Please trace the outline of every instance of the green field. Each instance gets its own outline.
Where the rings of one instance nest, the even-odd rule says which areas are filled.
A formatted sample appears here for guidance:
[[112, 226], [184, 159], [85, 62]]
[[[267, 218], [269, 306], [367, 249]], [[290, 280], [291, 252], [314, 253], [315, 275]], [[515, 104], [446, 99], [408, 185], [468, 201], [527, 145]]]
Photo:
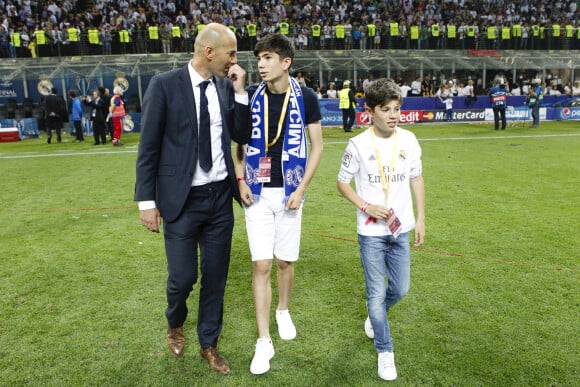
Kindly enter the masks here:
[[[165, 260], [162, 235], [146, 231], [140, 224], [136, 205], [132, 201], [138, 134], [124, 134], [122, 148], [73, 143], [67, 134], [63, 143], [47, 145], [44, 138], [0, 144], [1, 189], [0, 194], [0, 385], [70, 386], [93, 385], [212, 386], [368, 386], [385, 384], [377, 375], [375, 350], [362, 329], [366, 313], [363, 278], [356, 241], [355, 210], [336, 190], [336, 176], [348, 136], [341, 129], [325, 128], [324, 158], [305, 200], [301, 251], [291, 309], [298, 332], [296, 340], [286, 343], [278, 338], [273, 317], [271, 327], [276, 354], [266, 375], [254, 376], [249, 371], [256, 335], [251, 288], [251, 267], [242, 209], [237, 207], [230, 275], [226, 296], [225, 324], [219, 347], [232, 364], [232, 374], [224, 377], [212, 371], [199, 356], [196, 331], [197, 285], [190, 299], [190, 316], [185, 326], [187, 344], [184, 357], [178, 361], [170, 355], [165, 339]], [[422, 145], [427, 204], [426, 245], [413, 250], [411, 292], [390, 314], [399, 378], [394, 384], [404, 386], [577, 386], [580, 380], [580, 204], [580, 122], [543, 122], [539, 130], [517, 125], [500, 132], [492, 131], [492, 124], [410, 125]]]

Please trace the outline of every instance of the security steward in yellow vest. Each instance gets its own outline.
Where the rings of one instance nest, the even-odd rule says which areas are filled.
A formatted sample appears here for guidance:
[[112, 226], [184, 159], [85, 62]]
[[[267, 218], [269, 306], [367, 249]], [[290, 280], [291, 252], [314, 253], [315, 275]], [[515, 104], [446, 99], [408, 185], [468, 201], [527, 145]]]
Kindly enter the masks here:
[[346, 79], [343, 83], [343, 89], [340, 90], [339, 95], [339, 107], [343, 113], [343, 130], [346, 132], [352, 132], [352, 128], [354, 124], [356, 117], [355, 109], [356, 101], [354, 97], [354, 93], [350, 86], [350, 81]]
[[313, 49], [317, 50], [320, 49], [320, 45], [321, 27], [318, 23], [315, 23], [311, 25], [311, 33], [313, 40]]
[[160, 53], [161, 49], [159, 37], [159, 28], [157, 25], [153, 25], [148, 27], [148, 31], [149, 51], [151, 53]]

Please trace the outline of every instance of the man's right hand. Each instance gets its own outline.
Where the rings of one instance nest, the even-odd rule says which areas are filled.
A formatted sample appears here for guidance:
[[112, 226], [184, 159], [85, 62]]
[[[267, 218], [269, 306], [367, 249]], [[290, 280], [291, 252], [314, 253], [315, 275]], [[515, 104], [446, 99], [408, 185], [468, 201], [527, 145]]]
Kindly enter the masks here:
[[161, 222], [161, 219], [159, 211], [157, 208], [152, 208], [154, 209], [142, 210], [140, 212], [140, 216], [141, 224], [149, 230], [153, 232], [159, 233], [160, 226]]

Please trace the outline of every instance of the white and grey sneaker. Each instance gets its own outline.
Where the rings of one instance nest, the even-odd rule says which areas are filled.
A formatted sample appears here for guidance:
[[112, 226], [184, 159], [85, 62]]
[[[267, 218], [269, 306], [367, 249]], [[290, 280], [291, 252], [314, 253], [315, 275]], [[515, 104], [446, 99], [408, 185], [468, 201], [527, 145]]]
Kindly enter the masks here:
[[378, 354], [378, 373], [379, 377], [383, 379], [383, 380], [392, 381], [397, 378], [397, 373], [394, 360], [394, 352], [383, 352]]
[[282, 311], [276, 310], [276, 320], [278, 327], [278, 331], [281, 339], [286, 340], [293, 340], [296, 336], [296, 329], [292, 321], [290, 314], [288, 310]]
[[364, 328], [366, 336], [370, 339], [374, 339], [374, 331], [369, 317], [367, 315], [367, 317], [364, 324]]
[[270, 338], [259, 338], [256, 344], [255, 353], [250, 366], [250, 372], [253, 374], [258, 375], [266, 373], [270, 368], [270, 360], [274, 357], [275, 351], [272, 342]]

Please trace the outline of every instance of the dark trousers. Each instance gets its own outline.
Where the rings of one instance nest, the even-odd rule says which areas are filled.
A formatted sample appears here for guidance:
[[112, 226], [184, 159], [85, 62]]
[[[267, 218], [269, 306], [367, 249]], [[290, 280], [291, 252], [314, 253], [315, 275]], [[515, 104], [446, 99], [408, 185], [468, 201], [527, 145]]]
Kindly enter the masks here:
[[499, 124], [501, 118], [501, 128], [503, 131], [506, 127], [506, 123], [505, 106], [494, 106], [493, 109], [495, 126], [495, 130], [499, 130]]
[[52, 137], [52, 130], [56, 131], [57, 137], [57, 142], [61, 142], [62, 138], [61, 134], [62, 128], [62, 120], [58, 117], [48, 116], [46, 119], [46, 130], [49, 143]]
[[356, 116], [356, 113], [353, 107], [349, 109], [342, 109], [343, 115], [343, 129], [346, 131], [350, 131], [352, 128], [354, 124]]
[[99, 120], [95, 119], [94, 121], [93, 119], [93, 133], [95, 144], [106, 144], [106, 122], [104, 121]]
[[80, 120], [75, 120], [73, 122], [75, 130], [75, 136], [77, 141], [84, 141], [84, 136], [83, 131]]
[[231, 243], [234, 221], [232, 202], [233, 194], [229, 180], [216, 183], [212, 183], [197, 187], [192, 187], [182, 214], [173, 222], [164, 222], [164, 232], [168, 271], [167, 290], [167, 306], [166, 315], [169, 326], [174, 328], [183, 326], [188, 312], [186, 301], [198, 278], [198, 246], [200, 250], [199, 269], [201, 276], [197, 328], [199, 341], [202, 348], [216, 347], [223, 323], [223, 301], [230, 260]]

